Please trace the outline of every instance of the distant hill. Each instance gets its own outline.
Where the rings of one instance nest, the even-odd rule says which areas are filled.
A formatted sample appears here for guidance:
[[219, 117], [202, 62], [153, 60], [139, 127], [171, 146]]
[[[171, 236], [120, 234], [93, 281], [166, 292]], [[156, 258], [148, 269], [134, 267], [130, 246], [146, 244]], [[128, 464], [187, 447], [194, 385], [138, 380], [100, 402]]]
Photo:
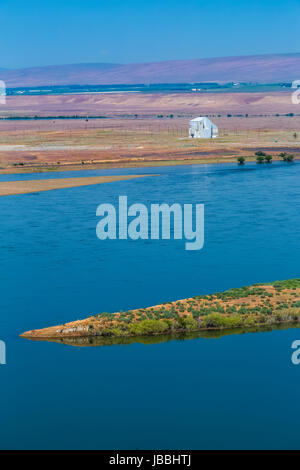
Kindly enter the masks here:
[[127, 64], [112, 64], [108, 63], [80, 64], [38, 67], [1, 71], [0, 79], [5, 80], [8, 87], [21, 87], [50, 85], [90, 85], [167, 83], [186, 83], [215, 81], [222, 82], [241, 81], [274, 82], [289, 81], [300, 79], [300, 53], [295, 54], [280, 54], [211, 58], [207, 59], [175, 60], [162, 62]]
[[26, 87], [31, 86], [54, 85], [90, 84], [97, 84], [101, 83], [101, 77], [110, 70], [117, 69], [123, 66], [119, 64], [101, 63], [92, 64], [87, 63], [83, 64], [78, 64], [58, 65], [39, 67], [35, 67], [20, 69], [5, 70], [0, 73], [0, 79], [5, 80], [8, 87]]

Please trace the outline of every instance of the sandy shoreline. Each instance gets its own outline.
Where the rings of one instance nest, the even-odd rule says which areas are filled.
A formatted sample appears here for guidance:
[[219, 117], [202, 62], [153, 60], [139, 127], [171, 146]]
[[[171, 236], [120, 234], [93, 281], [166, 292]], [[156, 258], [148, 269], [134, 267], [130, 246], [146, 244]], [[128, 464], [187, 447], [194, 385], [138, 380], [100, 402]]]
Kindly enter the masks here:
[[118, 175], [114, 176], [106, 176], [84, 177], [67, 178], [57, 179], [28, 180], [24, 181], [18, 181], [0, 182], [0, 196], [16, 195], [36, 192], [45, 191], [83, 186], [93, 185], [130, 179], [143, 177], [148, 175]]
[[[141, 168], [165, 166], [174, 166], [183, 165], [202, 164], [225, 163], [231, 163], [236, 162], [236, 159], [223, 157], [224, 158], [200, 159], [163, 160], [124, 162], [125, 163], [117, 162], [112, 162], [88, 164], [83, 165], [79, 163], [63, 164], [59, 166], [50, 164], [48, 165], [17, 167], [11, 167], [0, 169], [0, 175], [11, 174], [45, 173], [56, 172], [73, 171], [96, 170], [110, 169]], [[254, 157], [252, 161], [255, 161]]]
[[[83, 165], [79, 163], [63, 164], [59, 166], [51, 165], [30, 166], [24, 167], [0, 169], [0, 175], [13, 174], [47, 173], [92, 170], [116, 169], [137, 168], [146, 168], [166, 166], [197, 165], [223, 164], [226, 163], [237, 163], [237, 157], [221, 157], [219, 158], [214, 158], [170, 160], [138, 161], [134, 162], [122, 163], [114, 162], [99, 164], [96, 163]], [[247, 157], [245, 164], [257, 162], [255, 156]], [[274, 156], [272, 161], [282, 161], [282, 158]], [[298, 156], [295, 154], [295, 161], [299, 160]]]

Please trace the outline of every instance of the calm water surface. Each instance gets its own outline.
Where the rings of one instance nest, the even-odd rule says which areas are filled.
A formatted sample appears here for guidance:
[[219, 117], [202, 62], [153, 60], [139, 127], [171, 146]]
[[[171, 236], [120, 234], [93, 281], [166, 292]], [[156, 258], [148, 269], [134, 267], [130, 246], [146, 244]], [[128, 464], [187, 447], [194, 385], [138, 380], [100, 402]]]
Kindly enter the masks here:
[[[300, 367], [291, 364], [291, 342], [300, 338], [299, 329], [231, 335], [215, 339], [201, 338], [171, 341], [147, 345], [141, 344], [83, 347], [25, 340], [17, 337], [22, 331], [62, 323], [103, 311], [125, 310], [263, 281], [299, 277], [300, 254], [299, 245], [300, 219], [300, 164], [274, 163], [270, 165], [249, 164], [241, 168], [235, 165], [211, 165], [92, 171], [85, 171], [84, 175], [153, 173], [159, 176], [115, 183], [0, 198], [0, 338], [7, 344], [7, 365], [0, 365], [0, 447], [4, 449], [23, 448], [123, 449], [130, 448], [203, 448], [300, 448], [299, 407]], [[184, 241], [99, 241], [95, 235], [97, 205], [104, 202], [117, 204], [119, 195], [128, 195], [128, 203], [205, 203], [205, 245], [202, 251], [184, 251]], [[54, 173], [45, 174], [0, 176], [0, 182], [16, 179], [53, 178]], [[61, 172], [54, 177], [83, 176], [82, 172]]]

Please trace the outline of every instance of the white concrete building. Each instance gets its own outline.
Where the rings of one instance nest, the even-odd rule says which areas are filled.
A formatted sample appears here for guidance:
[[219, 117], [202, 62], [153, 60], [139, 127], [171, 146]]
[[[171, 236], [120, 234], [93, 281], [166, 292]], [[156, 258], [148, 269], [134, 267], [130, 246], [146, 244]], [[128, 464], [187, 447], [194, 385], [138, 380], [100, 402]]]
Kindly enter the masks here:
[[189, 136], [191, 138], [214, 138], [218, 137], [218, 127], [214, 124], [206, 117], [198, 117], [190, 121]]

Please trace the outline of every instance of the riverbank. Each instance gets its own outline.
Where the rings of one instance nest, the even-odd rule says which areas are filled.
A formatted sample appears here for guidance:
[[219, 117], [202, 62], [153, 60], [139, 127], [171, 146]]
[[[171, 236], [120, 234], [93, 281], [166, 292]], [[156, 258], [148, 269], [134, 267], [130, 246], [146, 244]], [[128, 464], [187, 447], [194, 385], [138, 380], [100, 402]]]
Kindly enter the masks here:
[[[63, 163], [58, 165], [48, 164], [30, 165], [30, 164], [14, 166], [15, 167], [9, 166], [5, 168], [0, 168], [0, 175], [11, 174], [45, 173], [49, 172], [66, 171], [102, 170], [105, 169], [145, 168], [149, 167], [172, 166], [184, 165], [203, 164], [228, 163], [232, 163], [237, 160], [231, 157], [209, 158], [201, 158], [203, 159], [185, 157], [179, 160], [169, 159], [171, 160], [151, 160], [143, 161], [134, 159], [128, 162], [120, 161], [97, 163]], [[249, 157], [248, 161], [255, 161], [255, 157]]]
[[[228, 157], [224, 156], [219, 158], [211, 157], [213, 158], [204, 158], [200, 159], [194, 158], [184, 158], [176, 160], [169, 160], [137, 161], [125, 162], [85, 163], [87, 164], [78, 163], [54, 165], [49, 164], [41, 165], [32, 165], [9, 167], [0, 169], [0, 175], [11, 174], [48, 173], [46, 172], [68, 171], [100, 170], [109, 169], [143, 168], [189, 165], [200, 165], [198, 164], [208, 165], [212, 164], [237, 163], [237, 157]], [[245, 164], [250, 163], [256, 163], [256, 156], [251, 155], [244, 157], [246, 160]], [[282, 158], [278, 156], [273, 156], [271, 161], [282, 161]], [[300, 160], [300, 156], [296, 156], [295, 161]]]
[[46, 179], [30, 180], [16, 181], [0, 182], [0, 197], [3, 196], [23, 194], [60, 189], [69, 188], [99, 184], [143, 177], [149, 175], [116, 175], [114, 176], [81, 177], [69, 178]]
[[257, 326], [264, 327], [270, 327], [282, 324], [295, 323], [300, 322], [300, 278], [283, 281], [276, 281], [271, 283], [257, 284], [247, 287], [235, 288], [224, 292], [207, 295], [203, 295], [176, 301], [168, 302], [160, 305], [123, 312], [109, 313], [105, 312], [91, 316], [85, 319], [43, 329], [26, 331], [20, 335], [24, 338], [42, 340], [77, 338], [84, 337], [121, 338], [170, 334], [211, 330], [242, 329], [252, 329]]

